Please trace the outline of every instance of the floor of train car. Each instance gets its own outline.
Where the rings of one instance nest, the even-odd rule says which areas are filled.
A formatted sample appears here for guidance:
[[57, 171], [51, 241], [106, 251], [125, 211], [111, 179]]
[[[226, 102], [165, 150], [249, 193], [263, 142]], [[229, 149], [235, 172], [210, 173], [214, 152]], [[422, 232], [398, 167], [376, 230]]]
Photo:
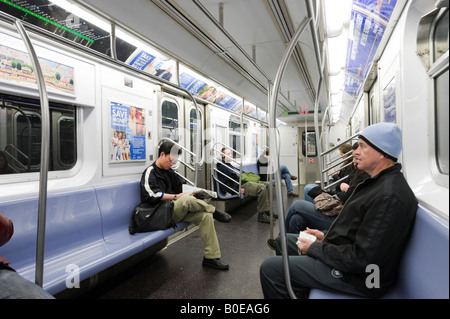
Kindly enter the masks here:
[[[226, 224], [215, 222], [222, 255], [222, 260], [230, 265], [230, 269], [226, 271], [220, 271], [202, 266], [203, 252], [201, 239], [198, 230], [189, 233], [184, 237], [170, 244], [153, 255], [111, 278], [106, 282], [82, 295], [78, 298], [99, 299], [166, 299], [172, 298], [195, 299], [254, 299], [263, 298], [259, 276], [259, 269], [262, 262], [268, 257], [274, 255], [274, 251], [269, 249], [266, 242], [270, 235], [270, 224], [262, 223], [257, 221], [256, 200], [232, 212], [232, 221]], [[297, 199], [304, 198], [301, 194], [298, 198], [286, 196], [286, 186], [283, 187], [285, 214], [292, 203]], [[278, 235], [278, 221], [274, 222], [274, 236]], [[303, 194], [303, 186], [298, 186], [293, 189]], [[274, 212], [277, 204], [274, 196]]]

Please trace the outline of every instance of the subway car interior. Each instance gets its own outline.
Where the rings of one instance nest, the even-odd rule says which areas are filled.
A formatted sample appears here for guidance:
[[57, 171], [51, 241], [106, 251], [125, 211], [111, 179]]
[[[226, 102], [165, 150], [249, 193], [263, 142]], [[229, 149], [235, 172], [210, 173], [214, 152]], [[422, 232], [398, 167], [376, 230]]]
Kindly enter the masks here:
[[[314, 203], [311, 189], [331, 194], [349, 176], [342, 173], [351, 166], [365, 129], [383, 123], [400, 128], [401, 151], [395, 159], [418, 204], [411, 230], [400, 254], [395, 282], [380, 299], [449, 299], [449, 0], [223, 0], [0, 0], [0, 217], [14, 225], [12, 236], [0, 246], [0, 272], [12, 271], [57, 299], [262, 299], [268, 296], [262, 286], [262, 263], [281, 254], [288, 298], [305, 297], [292, 289], [293, 264], [287, 255], [288, 216], [299, 203]], [[205, 267], [203, 222], [176, 220], [176, 227], [130, 234], [129, 226], [145, 190], [154, 196], [146, 170], [156, 165], [167, 142], [182, 151], [170, 160], [174, 178], [183, 184], [183, 193], [194, 188], [206, 189], [204, 203], [213, 211], [231, 215], [231, 221], [224, 223], [217, 217], [213, 224], [227, 271]], [[364, 297], [315, 287], [305, 296], [311, 299], [351, 299]], [[262, 158], [268, 166], [267, 181], [260, 180]], [[256, 183], [244, 181], [246, 171], [258, 175]], [[269, 245], [278, 237], [280, 254]], [[233, 173], [222, 173], [221, 165], [234, 168]], [[234, 173], [237, 177], [234, 188], [228, 182]], [[250, 196], [250, 184], [261, 187]], [[172, 192], [161, 190], [161, 201]]]

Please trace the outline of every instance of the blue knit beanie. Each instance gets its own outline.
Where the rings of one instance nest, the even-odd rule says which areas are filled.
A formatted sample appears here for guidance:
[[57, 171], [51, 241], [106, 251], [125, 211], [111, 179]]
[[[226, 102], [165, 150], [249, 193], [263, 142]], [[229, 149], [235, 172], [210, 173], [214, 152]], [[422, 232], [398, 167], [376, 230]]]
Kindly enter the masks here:
[[372, 147], [387, 157], [391, 159], [396, 162], [398, 158], [402, 148], [402, 134], [400, 129], [397, 124], [393, 123], [381, 122], [367, 127], [360, 132], [359, 138], [363, 139], [366, 142]]

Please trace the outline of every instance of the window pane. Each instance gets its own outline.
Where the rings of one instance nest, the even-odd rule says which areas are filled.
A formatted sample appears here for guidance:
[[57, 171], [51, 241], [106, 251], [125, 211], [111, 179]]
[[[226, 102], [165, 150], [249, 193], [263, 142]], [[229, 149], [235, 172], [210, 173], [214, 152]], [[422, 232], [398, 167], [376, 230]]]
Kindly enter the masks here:
[[[190, 114], [190, 124], [189, 128], [190, 134], [190, 151], [194, 153], [196, 153], [195, 141], [196, 141], [197, 136], [198, 124], [200, 127], [200, 132], [202, 132], [202, 124], [201, 118], [199, 122], [197, 119], [197, 114], [196, 109], [191, 109]], [[198, 154], [196, 154], [197, 156], [197, 161], [200, 161], [202, 157], [202, 153]], [[198, 142], [201, 143], [202, 141], [202, 136], [200, 136]], [[192, 156], [191, 157], [191, 163], [194, 164], [194, 160]], [[202, 147], [200, 147], [200, 152], [202, 152]], [[200, 112], [200, 118], [201, 117], [201, 113]]]
[[[40, 168], [41, 144], [41, 112], [39, 102], [40, 101], [10, 96], [0, 96], [0, 124], [0, 150], [3, 156], [3, 160], [7, 162], [7, 167], [0, 167], [0, 171], [6, 170], [7, 173], [15, 173], [38, 172]], [[73, 167], [76, 163], [77, 158], [76, 145], [76, 132], [75, 107], [67, 105], [55, 104], [51, 103], [50, 106], [50, 142], [49, 171], [60, 170], [67, 170]]]
[[14, 133], [15, 158], [22, 167], [26, 167], [28, 164], [28, 158], [30, 161], [30, 165], [39, 171], [40, 155], [41, 133], [41, 119], [39, 114], [30, 112], [25, 112], [26, 116], [25, 116], [15, 111], [15, 121], [13, 122], [15, 134]]
[[161, 115], [162, 115], [161, 119], [162, 127], [162, 137], [167, 137], [178, 143], [179, 139], [178, 132], [178, 109], [177, 105], [173, 102], [165, 100], [162, 104]]
[[58, 128], [59, 132], [58, 137], [59, 139], [58, 144], [60, 145], [59, 154], [59, 164], [65, 166], [72, 166], [75, 164], [76, 156], [76, 145], [75, 140], [73, 135], [75, 123], [74, 118], [64, 117], [58, 120]]

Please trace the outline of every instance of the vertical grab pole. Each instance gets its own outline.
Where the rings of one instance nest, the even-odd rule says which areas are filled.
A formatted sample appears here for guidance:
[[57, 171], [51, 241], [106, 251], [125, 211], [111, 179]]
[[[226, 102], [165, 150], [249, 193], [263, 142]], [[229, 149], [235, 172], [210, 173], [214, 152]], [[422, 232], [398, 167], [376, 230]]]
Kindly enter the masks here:
[[[196, 131], [194, 143], [195, 147], [194, 165], [195, 169], [194, 176], [194, 186], [197, 187], [198, 181], [198, 177], [199, 163], [202, 159], [200, 156], [201, 152], [202, 142], [202, 135], [201, 128], [203, 127], [203, 123], [200, 121], [203, 119], [201, 119], [199, 107], [194, 97], [189, 93], [189, 95], [195, 107], [197, 120]], [[177, 70], [179, 69], [178, 67]]]
[[[270, 207], [270, 233], [269, 235], [272, 240], [274, 237], [274, 232], [273, 211], [273, 194], [272, 179], [273, 181], [272, 175], [273, 169], [271, 168], [271, 164], [269, 160], [267, 167], [267, 182], [270, 183], [269, 191]], [[270, 106], [271, 100], [271, 84], [269, 80], [268, 82], [268, 103]], [[269, 140], [270, 138], [270, 128], [267, 134], [267, 131], [265, 136], [269, 136]], [[270, 152], [270, 147], [269, 150], [269, 154], [270, 154], [274, 151]], [[270, 139], [269, 141], [269, 146], [270, 144]], [[264, 149], [263, 153], [263, 155], [265, 151]]]
[[[281, 80], [289, 60], [300, 36], [308, 24], [311, 20], [311, 17], [306, 17], [301, 23], [286, 50], [277, 72], [272, 91], [271, 97], [271, 101], [269, 105], [269, 126], [272, 134], [270, 134], [270, 150], [277, 150], [277, 134], [275, 134], [276, 120], [276, 107]], [[275, 179], [276, 187], [276, 197], [280, 215], [279, 220], [281, 221], [279, 224], [281, 240], [283, 264], [284, 268], [286, 284], [288, 292], [291, 298], [296, 299], [296, 297], [292, 289], [290, 280], [289, 263], [287, 252], [286, 232], [284, 222], [285, 219], [284, 214], [284, 207], [281, 186], [281, 178], [279, 169], [278, 155], [272, 151], [270, 154], [270, 160], [273, 164], [273, 166], [276, 170], [275, 174], [277, 175]]]
[[49, 162], [49, 139], [50, 135], [49, 120], [49, 105], [44, 78], [36, 53], [29, 37], [22, 24], [19, 20], [15, 20], [15, 24], [22, 38], [30, 55], [31, 61], [35, 71], [40, 98], [41, 108], [41, 147], [40, 170], [39, 190], [38, 213], [37, 235], [36, 254], [35, 283], [41, 287], [43, 286], [44, 251], [45, 237], [46, 210], [47, 196], [48, 160]]
[[[313, 5], [311, 0], [306, 0], [307, 16], [311, 17], [310, 23], [312, 32], [311, 32], [313, 40], [314, 50], [319, 73], [318, 87], [315, 101], [314, 110], [314, 122], [315, 132], [316, 144], [318, 151], [319, 161], [319, 166], [320, 172], [322, 172], [323, 166], [321, 155], [322, 149], [320, 141], [320, 136], [318, 120], [318, 116], [319, 100], [322, 87], [323, 78], [323, 74], [324, 64], [322, 64], [317, 34], [315, 30], [316, 24], [314, 23], [313, 14]], [[323, 178], [321, 174], [321, 187], [323, 187]], [[318, 0], [318, 6], [322, 3]], [[317, 10], [317, 14], [321, 11]]]

